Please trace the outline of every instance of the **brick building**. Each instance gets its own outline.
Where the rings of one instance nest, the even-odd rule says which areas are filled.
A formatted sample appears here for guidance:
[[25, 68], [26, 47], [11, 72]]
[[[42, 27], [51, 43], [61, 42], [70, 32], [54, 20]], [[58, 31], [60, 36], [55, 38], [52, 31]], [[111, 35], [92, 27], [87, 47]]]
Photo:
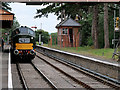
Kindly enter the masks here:
[[74, 20], [70, 18], [67, 19], [59, 23], [56, 27], [58, 30], [58, 45], [61, 47], [78, 47], [79, 45], [79, 38], [80, 32], [79, 34], [79, 29], [81, 25], [77, 22]]
[[0, 8], [0, 23], [2, 23], [2, 25], [0, 25], [0, 28], [11, 28], [13, 24], [14, 16], [14, 14], [4, 9]]

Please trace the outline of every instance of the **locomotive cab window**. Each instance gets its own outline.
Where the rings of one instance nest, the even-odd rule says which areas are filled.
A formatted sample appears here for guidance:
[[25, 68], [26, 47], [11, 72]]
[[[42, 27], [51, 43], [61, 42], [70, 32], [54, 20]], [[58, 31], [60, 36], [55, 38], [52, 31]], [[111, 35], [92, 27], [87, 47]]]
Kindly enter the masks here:
[[20, 29], [20, 34], [23, 35], [30, 35], [34, 37], [35, 37], [35, 34], [33, 30], [29, 28], [23, 28], [25, 27], [21, 28]]
[[15, 34], [19, 34], [20, 33], [19, 29], [16, 29], [15, 32]]
[[19, 38], [19, 43], [30, 43], [30, 38]]

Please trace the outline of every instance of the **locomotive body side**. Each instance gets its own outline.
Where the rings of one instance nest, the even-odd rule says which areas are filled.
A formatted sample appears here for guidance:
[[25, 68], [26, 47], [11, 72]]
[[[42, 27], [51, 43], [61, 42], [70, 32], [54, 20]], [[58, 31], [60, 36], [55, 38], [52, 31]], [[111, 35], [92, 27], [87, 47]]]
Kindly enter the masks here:
[[35, 50], [35, 32], [31, 29], [27, 27], [21, 27], [16, 29], [12, 32], [11, 43], [11, 47], [12, 57], [15, 58], [13, 57], [21, 59], [26, 60], [26, 59], [31, 61], [31, 60], [35, 58], [35, 53], [36, 55]]

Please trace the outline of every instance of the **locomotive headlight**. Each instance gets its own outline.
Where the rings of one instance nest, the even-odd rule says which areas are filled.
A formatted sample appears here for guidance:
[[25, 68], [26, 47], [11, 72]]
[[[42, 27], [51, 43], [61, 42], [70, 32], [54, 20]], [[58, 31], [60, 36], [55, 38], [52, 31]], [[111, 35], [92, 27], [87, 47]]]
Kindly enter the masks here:
[[14, 50], [14, 54], [17, 55], [19, 54], [19, 51], [18, 50]]
[[33, 37], [30, 38], [33, 39]]

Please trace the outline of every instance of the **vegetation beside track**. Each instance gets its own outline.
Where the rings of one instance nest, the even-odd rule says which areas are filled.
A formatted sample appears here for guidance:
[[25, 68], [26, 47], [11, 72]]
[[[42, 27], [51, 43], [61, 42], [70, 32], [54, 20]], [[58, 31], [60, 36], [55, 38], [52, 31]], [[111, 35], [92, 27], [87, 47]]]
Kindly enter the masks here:
[[[56, 45], [54, 45], [50, 47], [49, 45], [50, 48], [53, 48], [65, 51], [73, 53], [75, 53], [83, 55], [92, 57], [100, 59], [109, 60], [117, 61], [118, 60], [113, 60], [112, 57], [114, 51], [115, 50], [110, 48], [104, 49], [105, 48], [99, 49], [95, 49], [89, 46], [80, 47], [74, 48], [76, 47], [69, 47], [61, 48]], [[49, 44], [45, 44], [42, 46], [48, 47], [48, 45]]]

